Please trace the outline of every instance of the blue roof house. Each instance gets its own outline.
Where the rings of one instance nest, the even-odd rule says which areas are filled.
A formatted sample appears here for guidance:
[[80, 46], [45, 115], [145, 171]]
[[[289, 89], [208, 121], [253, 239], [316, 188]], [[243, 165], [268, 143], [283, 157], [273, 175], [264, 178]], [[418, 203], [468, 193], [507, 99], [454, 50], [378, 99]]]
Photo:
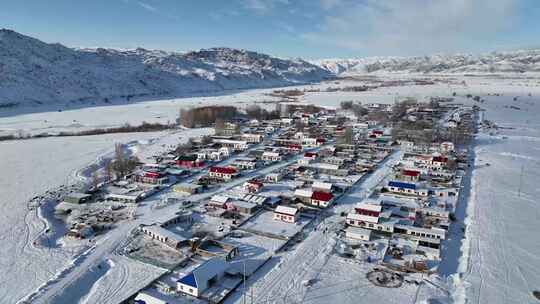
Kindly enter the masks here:
[[227, 262], [220, 258], [216, 257], [211, 259], [210, 259], [200, 265], [192, 271], [177, 281], [177, 290], [195, 297], [199, 297], [203, 292], [209, 288], [223, 277], [226, 271], [230, 266]]
[[416, 188], [417, 190], [416, 184], [403, 182], [397, 181], [390, 181], [388, 184], [388, 189], [393, 192], [403, 193], [408, 194], [416, 194]]

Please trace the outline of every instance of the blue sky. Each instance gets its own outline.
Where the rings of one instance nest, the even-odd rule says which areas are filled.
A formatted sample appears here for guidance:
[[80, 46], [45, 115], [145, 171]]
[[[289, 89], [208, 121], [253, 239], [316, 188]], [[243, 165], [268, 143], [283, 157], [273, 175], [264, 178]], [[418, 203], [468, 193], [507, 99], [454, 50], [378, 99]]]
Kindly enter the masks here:
[[393, 55], [398, 56], [427, 55], [435, 53], [470, 53], [540, 47], [540, 1], [536, 0], [200, 0], [196, 1], [180, 0], [16, 0], [0, 0], [0, 27], [8, 28], [50, 42], [57, 42], [74, 47], [101, 47], [130, 48], [139, 47], [180, 51], [220, 46], [249, 49], [283, 57], [325, 58], [377, 56]]

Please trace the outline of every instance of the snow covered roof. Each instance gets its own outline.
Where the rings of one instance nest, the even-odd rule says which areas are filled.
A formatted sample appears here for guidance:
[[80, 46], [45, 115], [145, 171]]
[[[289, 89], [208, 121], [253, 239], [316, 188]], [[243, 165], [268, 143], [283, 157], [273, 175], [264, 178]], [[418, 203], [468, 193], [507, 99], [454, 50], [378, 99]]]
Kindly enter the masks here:
[[233, 168], [229, 167], [211, 167], [210, 170], [210, 172], [226, 174], [233, 174], [237, 173], [237, 170]]
[[312, 194], [311, 198], [315, 200], [328, 202], [328, 201], [332, 200], [333, 196], [331, 193], [322, 192], [316, 191], [315, 190]]
[[150, 226], [144, 226], [141, 228], [144, 232], [145, 231], [149, 232], [155, 235], [159, 235], [161, 237], [169, 239], [167, 240], [173, 242], [178, 242], [178, 243], [182, 242], [186, 240], [187, 239], [171, 231], [161, 227], [157, 225], [152, 225]]
[[296, 191], [295, 189], [294, 195], [297, 196], [303, 197], [307, 197], [311, 198], [313, 194], [313, 191], [310, 189], [297, 189]]
[[313, 188], [324, 189], [330, 191], [332, 187], [332, 184], [330, 183], [325, 182], [315, 181], [312, 186]]
[[373, 223], [378, 223], [378, 217], [370, 216], [359, 214], [354, 213], [350, 213], [347, 215], [347, 219], [349, 220], [353, 220], [366, 222]]
[[267, 152], [269, 151], [265, 152], [264, 151], [263, 156], [274, 157], [279, 157], [280, 155], [279, 153], [275, 152]]
[[216, 202], [223, 203], [227, 203], [230, 198], [226, 196], [222, 195], [215, 195], [213, 196], [212, 196], [210, 200]]
[[383, 206], [366, 202], [360, 202], [362, 203], [358, 203], [355, 207], [355, 209], [359, 209], [371, 211], [377, 212], [381, 212]]
[[298, 213], [298, 209], [293, 207], [281, 206], [281, 205], [276, 207], [275, 212], [288, 215], [292, 215], [293, 216], [297, 214]]
[[330, 170], [339, 170], [339, 166], [337, 165], [325, 163], [315, 163], [317, 164], [312, 164], [310, 167], [317, 169]]
[[234, 207], [248, 209], [252, 209], [257, 207], [257, 204], [245, 201], [237, 200], [236, 200], [231, 203]]
[[411, 183], [400, 182], [396, 181], [390, 181], [388, 184], [389, 187], [393, 187], [407, 189], [411, 189], [415, 190], [416, 189], [416, 185]]
[[199, 266], [190, 273], [178, 280], [178, 282], [198, 289], [198, 284], [202, 282], [206, 282], [218, 274], [223, 273], [231, 266], [228, 263], [220, 258], [216, 257], [208, 260]]
[[370, 236], [372, 232], [371, 230], [359, 227], [354, 227], [350, 226], [345, 229], [346, 233], [351, 234], [359, 235], [364, 236]]

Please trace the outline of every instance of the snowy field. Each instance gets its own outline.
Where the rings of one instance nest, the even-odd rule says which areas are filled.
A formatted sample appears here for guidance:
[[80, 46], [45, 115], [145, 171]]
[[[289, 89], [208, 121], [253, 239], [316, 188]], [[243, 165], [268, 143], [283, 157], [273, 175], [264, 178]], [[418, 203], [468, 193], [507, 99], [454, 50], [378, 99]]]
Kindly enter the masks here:
[[[469, 199], [466, 238], [461, 249], [466, 253], [458, 266], [460, 274], [453, 277], [454, 284], [453, 297], [458, 303], [464, 302], [465, 294], [469, 303], [535, 303], [530, 291], [540, 289], [540, 243], [535, 233], [540, 211], [538, 203], [540, 174], [540, 79], [492, 79], [476, 77], [466, 77], [450, 85], [391, 87], [356, 93], [341, 92], [331, 93], [311, 92], [302, 97], [303, 102], [335, 107], [343, 100], [392, 103], [398, 97], [415, 97], [424, 102], [430, 96], [449, 96], [454, 92], [458, 93], [457, 102], [473, 103], [464, 94], [477, 94], [487, 100], [479, 106], [486, 108], [485, 117], [504, 127], [512, 127], [492, 136], [485, 134], [479, 136], [475, 146], [476, 164], [472, 180], [472, 192]], [[160, 133], [114, 134], [86, 137], [50, 138], [0, 143], [0, 166], [3, 170], [0, 180], [1, 235], [0, 266], [5, 274], [0, 280], [0, 303], [15, 303], [49, 282], [71, 263], [85, 247], [67, 246], [48, 249], [33, 245], [33, 241], [45, 228], [45, 223], [27, 207], [27, 201], [61, 185], [70, 184], [80, 180], [81, 170], [112, 152], [115, 142], [132, 143], [135, 152], [147, 156], [189, 134]], [[239, 105], [273, 99], [263, 94], [272, 90], [254, 90], [222, 96], [176, 99], [98, 107], [15, 115], [0, 115], [0, 134], [19, 132], [36, 134], [41, 132], [84, 129], [113, 126], [129, 123], [175, 121], [180, 106], [203, 104], [230, 104]], [[354, 283], [345, 283], [346, 279], [339, 278], [337, 270], [347, 271], [346, 262], [328, 255], [331, 248], [320, 248], [320, 253], [310, 251], [310, 237], [300, 247], [285, 257], [292, 258], [296, 251], [306, 253], [288, 262], [270, 263], [268, 267], [290, 267], [310, 278], [314, 272], [320, 274], [319, 282], [309, 289], [304, 287], [295, 279], [293, 287], [279, 290], [280, 284], [273, 286], [273, 271], [266, 270], [270, 275], [253, 286], [260, 288], [255, 293], [255, 299], [264, 299], [270, 303], [291, 303], [293, 298], [307, 302], [330, 303], [337, 302], [366, 303], [383, 299], [400, 299], [406, 302], [414, 302], [407, 287], [403, 287], [406, 296], [394, 298], [394, 292], [363, 285], [360, 279]], [[80, 295], [85, 303], [108, 302], [110, 294], [97, 292], [98, 286], [105, 286], [110, 290], [129, 289], [140, 284], [135, 273], [144, 271], [136, 262], [109, 260], [102, 260], [103, 268], [80, 278], [80, 282], [73, 286], [83, 286], [85, 277], [90, 279]], [[318, 297], [329, 292], [331, 282], [336, 282], [335, 295]], [[351, 276], [362, 272], [362, 264], [351, 267]], [[124, 280], [115, 280], [126, 268], [130, 270]], [[286, 284], [294, 272], [288, 272], [282, 284]], [[519, 106], [521, 110], [509, 109], [509, 105]], [[301, 263], [302, 259], [311, 258], [310, 263]], [[123, 294], [112, 292], [117, 300]], [[486, 96], [499, 92], [502, 96]], [[513, 96], [521, 96], [514, 102]]]
[[[479, 86], [471, 90], [473, 94], [503, 93], [503, 96], [486, 96], [486, 102], [481, 106], [486, 108], [485, 117], [503, 127], [513, 128], [502, 130], [493, 136], [482, 134], [477, 138], [475, 150], [476, 162], [473, 174], [471, 194], [467, 211], [469, 217], [467, 221], [467, 242], [464, 246], [466, 254], [459, 268], [463, 273], [462, 284], [455, 295], [457, 300], [462, 300], [465, 294], [468, 303], [537, 303], [530, 292], [540, 289], [540, 243], [537, 231], [538, 220], [540, 216], [540, 189], [538, 185], [540, 178], [540, 91], [538, 80], [530, 80], [528, 86], [519, 85], [519, 81], [498, 86]], [[509, 109], [509, 105], [518, 106], [521, 110]], [[513, 96], [521, 96], [514, 102]]]

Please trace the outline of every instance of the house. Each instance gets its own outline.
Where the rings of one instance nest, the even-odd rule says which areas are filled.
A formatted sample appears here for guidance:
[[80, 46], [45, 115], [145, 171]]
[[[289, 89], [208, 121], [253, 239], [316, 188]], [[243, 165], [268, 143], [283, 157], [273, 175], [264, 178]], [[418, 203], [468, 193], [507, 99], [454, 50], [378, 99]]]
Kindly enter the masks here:
[[382, 214], [378, 217], [374, 217], [366, 215], [354, 213], [348, 213], [346, 220], [347, 225], [355, 227], [359, 227], [389, 233], [393, 233], [395, 228], [396, 220], [391, 218], [386, 218], [382, 216]]
[[299, 214], [299, 212], [297, 208], [289, 207], [280, 205], [275, 208], [273, 215], [274, 220], [278, 220], [290, 223], [294, 223], [298, 220]]
[[257, 161], [256, 158], [246, 157], [242, 158], [237, 158], [235, 161], [232, 165], [233, 166], [241, 170], [251, 170], [255, 169], [257, 165]]
[[416, 188], [417, 190], [416, 184], [412, 183], [401, 182], [395, 181], [391, 181], [388, 183], [388, 187], [389, 191], [399, 193], [409, 194], [413, 195], [416, 194]]
[[302, 158], [301, 158], [296, 162], [300, 165], [308, 165], [314, 160], [311, 158], [304, 157]]
[[349, 213], [346, 219], [346, 223], [351, 226], [358, 227], [362, 227], [366, 226], [366, 223], [374, 223], [374, 224], [378, 223], [380, 217], [376, 216], [371, 216], [362, 214], [354, 213]]
[[379, 138], [383, 136], [384, 134], [384, 132], [380, 130], [373, 130], [370, 132], [369, 133], [368, 137], [371, 138]]
[[447, 157], [439, 156], [434, 156], [432, 159], [432, 163], [433, 167], [437, 168], [441, 168], [446, 166], [448, 162], [448, 158]]
[[324, 163], [331, 164], [339, 166], [343, 165], [345, 163], [345, 159], [341, 158], [342, 157], [330, 156], [332, 157], [327, 157], [322, 159], [321, 161]]
[[222, 195], [213, 195], [209, 201], [208, 205], [212, 207], [226, 209], [227, 207], [227, 203], [229, 203], [230, 199], [229, 197]]
[[[180, 167], [189, 168], [199, 168], [204, 166], [204, 161], [200, 160], [198, 156], [199, 155], [181, 155], [176, 161], [176, 165]], [[206, 158], [206, 154], [204, 157]]]
[[[367, 216], [377, 218], [379, 217], [382, 211], [382, 206], [377, 204], [374, 204], [366, 202], [361, 202], [354, 207], [355, 213], [358, 214]], [[374, 219], [370, 221], [373, 222], [378, 222], [376, 221], [378, 220]]]
[[282, 156], [277, 152], [267, 152], [269, 151], [265, 152], [261, 155], [261, 160], [268, 162], [277, 162], [282, 160]]
[[244, 191], [250, 193], [256, 193], [260, 191], [263, 187], [263, 183], [259, 181], [255, 180], [251, 180], [246, 182], [243, 184]]
[[455, 151], [455, 147], [453, 143], [451, 142], [444, 142], [440, 144], [440, 149], [442, 153], [447, 154]]
[[308, 158], [312, 160], [315, 160], [317, 157], [318, 156], [317, 153], [310, 152], [306, 152], [305, 154], [304, 152], [304, 158]]
[[372, 231], [370, 230], [358, 227], [347, 227], [345, 230], [345, 237], [350, 239], [364, 241], [370, 241], [371, 239], [371, 235]]
[[202, 293], [215, 284], [224, 277], [226, 271], [229, 267], [229, 263], [218, 257], [214, 257], [201, 264], [191, 272], [181, 278], [177, 282], [177, 291], [196, 297], [199, 297]]
[[232, 208], [242, 214], [247, 214], [247, 215], [255, 213], [255, 211], [259, 209], [259, 207], [257, 204], [249, 202], [237, 200], [236, 200], [230, 203]]
[[223, 146], [219, 148], [217, 152], [224, 158], [227, 158], [231, 156], [233, 152], [232, 148], [225, 146]]
[[311, 198], [311, 205], [317, 206], [322, 208], [326, 208], [330, 205], [334, 198], [332, 194], [330, 193], [325, 192], [313, 191]]
[[414, 237], [418, 238], [439, 239], [445, 239], [447, 233], [444, 229], [438, 228], [427, 228], [419, 227], [408, 225], [395, 225], [395, 232], [408, 235]]
[[242, 134], [242, 139], [248, 143], [260, 143], [263, 141], [264, 137], [265, 136], [261, 134], [249, 133], [245, 133], [247, 134]]
[[275, 183], [276, 183], [282, 180], [283, 176], [284, 175], [280, 172], [274, 172], [266, 175], [265, 180], [266, 182]]
[[176, 192], [182, 193], [193, 194], [201, 193], [203, 191], [203, 187], [200, 185], [188, 183], [178, 183], [180, 184], [176, 184], [173, 188], [173, 191]]
[[228, 181], [237, 176], [238, 176], [238, 172], [235, 168], [229, 167], [220, 167], [214, 166], [209, 169], [209, 176], [212, 178]]
[[212, 142], [220, 144], [225, 147], [229, 147], [236, 151], [243, 151], [248, 149], [248, 143], [245, 141], [234, 140], [228, 139], [219, 138], [215, 138]]
[[420, 171], [408, 169], [403, 169], [401, 173], [401, 175], [400, 179], [409, 182], [418, 182], [420, 178]]
[[158, 185], [160, 185], [168, 182], [169, 181], [168, 177], [164, 174], [160, 172], [146, 171], [144, 171], [139, 174], [135, 175], [135, 181], [143, 183]]
[[414, 146], [415, 146], [414, 142], [408, 141], [400, 141], [400, 146], [402, 151], [407, 152], [412, 152], [414, 150]]

